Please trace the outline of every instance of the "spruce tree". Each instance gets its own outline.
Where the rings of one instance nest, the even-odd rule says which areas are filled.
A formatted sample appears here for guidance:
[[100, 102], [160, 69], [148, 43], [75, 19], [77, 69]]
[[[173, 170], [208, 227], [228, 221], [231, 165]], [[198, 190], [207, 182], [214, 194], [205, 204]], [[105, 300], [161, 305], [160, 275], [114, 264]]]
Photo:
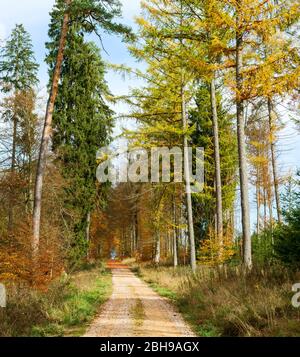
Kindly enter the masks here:
[[68, 33], [72, 23], [78, 27], [82, 33], [96, 33], [101, 38], [101, 32], [113, 34], [121, 34], [125, 37], [129, 37], [131, 33], [129, 28], [119, 23], [115, 22], [115, 18], [121, 17], [121, 4], [119, 0], [57, 0], [51, 15], [51, 22], [49, 31], [49, 35], [52, 41], [50, 55], [52, 58], [50, 69], [50, 86], [49, 97], [46, 109], [44, 124], [39, 154], [35, 186], [33, 220], [33, 234], [32, 247], [34, 261], [37, 257], [39, 248], [42, 200], [43, 180], [44, 176], [49, 143], [51, 138], [52, 128], [53, 113], [58, 91], [61, 70], [64, 59]]
[[0, 71], [1, 91], [7, 93], [31, 89], [38, 83], [37, 74], [38, 66], [35, 60], [30, 36], [22, 24], [20, 24], [15, 26], [11, 34], [2, 51], [0, 63]]
[[99, 148], [108, 144], [113, 123], [112, 113], [104, 99], [109, 93], [104, 77], [105, 69], [98, 48], [92, 43], [86, 43], [82, 34], [76, 30], [76, 26], [72, 26], [69, 32], [65, 54], [66, 54], [61, 73], [61, 80], [54, 112], [53, 121], [54, 134], [53, 139], [53, 149], [57, 158], [61, 162], [62, 173], [68, 184], [65, 190], [65, 202], [67, 210], [75, 211], [75, 222], [70, 222], [74, 229], [74, 237], [71, 252], [71, 263], [77, 261], [86, 256], [88, 252], [90, 215], [96, 203], [97, 193], [96, 176], [96, 153]]
[[[21, 122], [28, 119], [28, 110], [24, 108], [25, 101], [19, 98], [25, 98], [33, 92], [34, 86], [38, 83], [37, 74], [38, 66], [35, 60], [30, 36], [22, 24], [15, 26], [1, 53], [0, 68], [0, 75], [1, 91], [9, 96], [5, 98], [4, 105], [4, 119], [12, 124], [11, 163], [11, 171], [12, 175], [16, 173], [18, 151], [20, 151], [18, 147], [18, 129]], [[9, 231], [13, 230], [13, 192], [11, 192], [9, 203], [8, 224]], [[35, 110], [32, 105], [30, 110]]]

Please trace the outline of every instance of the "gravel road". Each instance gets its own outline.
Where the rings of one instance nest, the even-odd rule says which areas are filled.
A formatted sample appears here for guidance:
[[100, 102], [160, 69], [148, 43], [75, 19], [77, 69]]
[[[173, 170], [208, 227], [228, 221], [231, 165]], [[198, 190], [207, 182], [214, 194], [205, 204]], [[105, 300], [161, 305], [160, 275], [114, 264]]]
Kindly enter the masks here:
[[112, 264], [111, 268], [112, 272], [113, 288], [113, 292], [111, 298], [103, 305], [99, 316], [95, 319], [86, 332], [85, 337], [193, 337], [194, 335], [190, 328], [183, 320], [181, 316], [171, 304], [152, 290], [147, 284], [133, 274], [127, 267], [120, 264]]

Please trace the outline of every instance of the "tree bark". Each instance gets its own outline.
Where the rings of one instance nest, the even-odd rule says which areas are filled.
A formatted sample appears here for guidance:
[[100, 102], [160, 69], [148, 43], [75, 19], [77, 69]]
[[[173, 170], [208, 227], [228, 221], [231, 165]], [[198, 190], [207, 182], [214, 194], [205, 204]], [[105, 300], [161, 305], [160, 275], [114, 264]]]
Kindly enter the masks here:
[[155, 249], [155, 256], [154, 261], [156, 265], [157, 263], [157, 266], [160, 262], [160, 235], [159, 233], [157, 234]]
[[[195, 242], [193, 220], [193, 213], [191, 192], [190, 171], [189, 163], [188, 146], [188, 142], [187, 135], [184, 135], [184, 141], [183, 145], [184, 149], [184, 172], [186, 195], [187, 213], [188, 223], [188, 227], [190, 247], [190, 264], [193, 272], [197, 271], [196, 270], [196, 259]], [[182, 83], [181, 90], [181, 103], [182, 107], [181, 109], [183, 129], [186, 130], [188, 126], [187, 119], [185, 98], [184, 87]]]
[[176, 202], [176, 196], [174, 193], [173, 204], [173, 217], [174, 221], [173, 238], [173, 266], [176, 267], [178, 266], [178, 256], [177, 237], [177, 221]]
[[282, 221], [282, 215], [280, 199], [279, 191], [278, 176], [277, 169], [276, 154], [276, 150], [275, 143], [272, 136], [273, 136], [273, 124], [274, 126], [272, 115], [273, 110], [272, 106], [272, 102], [271, 98], [268, 98], [268, 112], [269, 124], [270, 140], [271, 160], [272, 164], [273, 180], [275, 197], [278, 220], [279, 223], [283, 222]]
[[256, 172], [256, 198], [257, 222], [257, 235], [259, 235], [260, 231], [260, 195], [259, 180], [259, 171], [257, 167]]
[[65, 0], [66, 6], [66, 10], [64, 15], [58, 51], [55, 68], [53, 76], [51, 88], [46, 110], [44, 125], [39, 154], [36, 177], [34, 197], [33, 227], [32, 252], [34, 260], [38, 255], [40, 236], [41, 214], [42, 199], [43, 179], [45, 170], [48, 148], [51, 135], [52, 120], [55, 102], [57, 95], [60, 76], [67, 36], [69, 25], [69, 21], [70, 17], [68, 8], [72, 0]]
[[[15, 113], [14, 112], [13, 119], [13, 136], [12, 149], [11, 170], [11, 174], [13, 175], [15, 174], [16, 164], [16, 152], [17, 132], [17, 117]], [[13, 229], [13, 216], [14, 206], [13, 202], [14, 196], [13, 182], [15, 178], [11, 176], [10, 195], [9, 205], [8, 222], [8, 232], [11, 233]], [[15, 98], [16, 96], [18, 94], [15, 94]], [[15, 107], [14, 110], [15, 112]]]
[[242, 220], [243, 242], [243, 262], [246, 269], [250, 270], [252, 267], [252, 257], [251, 236], [250, 221], [249, 198], [247, 163], [246, 153], [245, 134], [244, 111], [244, 101], [242, 97], [243, 81], [241, 72], [242, 66], [242, 54], [243, 36], [240, 32], [240, 7], [237, 10], [237, 22], [236, 45], [236, 75], [237, 93], [236, 97], [237, 119], [237, 131], [238, 145], [239, 167], [240, 180], [241, 202]]
[[28, 163], [29, 168], [28, 177], [28, 202], [27, 206], [28, 208], [28, 212], [31, 214], [29, 215], [33, 214], [33, 181], [32, 164], [32, 156], [30, 153]]
[[91, 213], [90, 210], [87, 214], [86, 221], [86, 234], [87, 250], [87, 258], [89, 258], [89, 250], [90, 234], [91, 218]]
[[216, 94], [215, 83], [215, 79], [213, 78], [210, 85], [211, 97], [212, 120], [213, 128], [214, 157], [215, 167], [215, 175], [216, 197], [216, 219], [217, 233], [218, 241], [220, 245], [220, 251], [222, 250], [223, 244], [223, 215], [222, 192], [221, 170], [220, 159], [219, 136], [218, 116], [217, 109]]

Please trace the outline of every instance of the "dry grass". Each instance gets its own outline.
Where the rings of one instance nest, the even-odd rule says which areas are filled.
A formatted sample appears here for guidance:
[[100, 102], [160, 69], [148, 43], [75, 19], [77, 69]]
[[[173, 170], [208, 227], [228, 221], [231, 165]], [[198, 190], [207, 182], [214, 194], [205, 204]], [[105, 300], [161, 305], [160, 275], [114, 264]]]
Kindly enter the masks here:
[[0, 309], [0, 336], [59, 336], [70, 335], [75, 336], [83, 334], [88, 322], [92, 320], [97, 313], [100, 306], [107, 300], [110, 295], [112, 286], [110, 274], [105, 271], [102, 266], [99, 266], [91, 270], [83, 271], [55, 281], [46, 291], [36, 291], [27, 286], [9, 286], [8, 304], [6, 308]]
[[215, 269], [206, 267], [198, 267], [197, 275], [193, 276], [188, 268], [181, 267], [176, 269], [164, 267], [156, 268], [146, 264], [132, 267], [138, 273], [156, 290], [162, 295], [172, 298], [176, 303], [181, 311], [193, 325], [197, 333], [202, 336], [300, 336], [300, 311], [291, 305], [292, 285], [299, 280], [299, 276], [291, 274], [279, 266], [263, 269], [254, 269], [251, 274], [246, 275], [238, 268]]

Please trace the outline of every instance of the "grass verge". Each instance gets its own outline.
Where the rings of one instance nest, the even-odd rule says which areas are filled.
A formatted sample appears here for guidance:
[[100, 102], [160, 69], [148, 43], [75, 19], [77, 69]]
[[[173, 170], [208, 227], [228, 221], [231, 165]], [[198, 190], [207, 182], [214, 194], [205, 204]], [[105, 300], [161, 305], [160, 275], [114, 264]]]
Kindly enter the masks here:
[[62, 279], [53, 283], [46, 292], [39, 292], [26, 289], [14, 289], [10, 294], [7, 307], [0, 310], [0, 336], [36, 336], [40, 337], [51, 336], [81, 336], [85, 331], [88, 325], [98, 312], [101, 305], [109, 298], [112, 289], [111, 274], [103, 266], [99, 266], [94, 269], [78, 272], [70, 277]]
[[279, 266], [253, 270], [252, 274], [246, 275], [237, 268], [231, 268], [227, 267], [226, 271], [218, 269], [199, 267], [197, 273], [193, 276], [188, 268], [182, 267], [175, 269], [171, 267], [154, 267], [148, 264], [137, 265], [133, 263], [132, 270], [151, 286], [159, 294], [170, 299], [174, 303], [185, 318], [191, 325], [197, 335], [206, 337], [217, 336], [300, 336], [300, 310], [293, 307], [291, 303], [292, 293], [292, 285], [299, 280], [299, 275], [290, 273]]

